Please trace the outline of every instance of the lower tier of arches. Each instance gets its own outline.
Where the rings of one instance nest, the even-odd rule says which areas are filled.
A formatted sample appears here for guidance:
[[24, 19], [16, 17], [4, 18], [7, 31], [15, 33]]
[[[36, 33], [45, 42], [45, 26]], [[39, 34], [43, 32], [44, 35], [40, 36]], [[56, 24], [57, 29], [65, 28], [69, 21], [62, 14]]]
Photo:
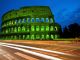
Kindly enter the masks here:
[[26, 34], [28, 35], [24, 34], [18, 34], [20, 35], [15, 34], [17, 35], [4, 35], [0, 37], [1, 39], [6, 40], [49, 40], [58, 39], [59, 37], [59, 35], [57, 34]]

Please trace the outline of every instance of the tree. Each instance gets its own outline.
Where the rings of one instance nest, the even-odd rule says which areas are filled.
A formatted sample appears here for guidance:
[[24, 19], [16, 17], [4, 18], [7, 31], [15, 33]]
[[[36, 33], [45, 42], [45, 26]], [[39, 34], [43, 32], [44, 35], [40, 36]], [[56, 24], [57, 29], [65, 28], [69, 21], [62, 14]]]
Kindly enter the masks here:
[[69, 33], [71, 38], [72, 36], [72, 38], [79, 37], [80, 35], [80, 26], [76, 23], [72, 24], [71, 23], [68, 27]]
[[68, 38], [69, 36], [69, 31], [67, 27], [65, 27], [63, 31], [62, 36], [64, 38]]
[[68, 25], [70, 26], [64, 28], [62, 35], [63, 38], [73, 38], [80, 37], [80, 25], [76, 23], [72, 24]]

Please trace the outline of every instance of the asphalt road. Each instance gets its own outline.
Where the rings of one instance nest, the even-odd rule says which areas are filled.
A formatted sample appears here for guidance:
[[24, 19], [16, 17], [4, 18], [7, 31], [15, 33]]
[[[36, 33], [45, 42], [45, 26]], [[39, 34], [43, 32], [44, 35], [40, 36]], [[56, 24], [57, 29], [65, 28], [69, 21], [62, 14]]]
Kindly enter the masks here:
[[6, 43], [0, 42], [0, 60], [80, 60], [80, 57], [78, 57], [74, 55], [69, 54], [57, 51], [48, 50], [35, 47], [27, 46], [21, 44], [20, 46], [20, 44]]

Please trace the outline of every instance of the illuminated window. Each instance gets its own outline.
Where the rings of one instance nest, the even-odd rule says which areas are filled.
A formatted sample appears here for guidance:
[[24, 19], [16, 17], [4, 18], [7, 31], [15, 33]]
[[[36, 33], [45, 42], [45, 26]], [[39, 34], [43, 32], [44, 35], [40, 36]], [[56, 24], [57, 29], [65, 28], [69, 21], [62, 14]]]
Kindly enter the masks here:
[[13, 28], [11, 28], [11, 32], [13, 32]]
[[17, 32], [17, 28], [15, 26], [14, 31], [15, 32]]
[[47, 39], [49, 39], [49, 35], [47, 33], [46, 38]]
[[17, 22], [20, 23], [22, 22], [20, 18]]
[[31, 30], [34, 31], [35, 29], [35, 27], [33, 26], [31, 26]]
[[17, 22], [19, 21], [15, 20], [15, 24], [19, 23]]
[[54, 39], [54, 37], [55, 36], [51, 35], [51, 39]]
[[50, 29], [50, 31], [53, 31], [53, 26], [51, 26]]
[[55, 39], [59, 38], [58, 37], [58, 35], [55, 35]]
[[32, 22], [35, 22], [34, 19], [35, 18], [32, 18]]
[[44, 26], [41, 26], [41, 31], [44, 31]]
[[19, 23], [22, 23], [22, 19], [19, 19]]
[[36, 35], [36, 39], [40, 39], [40, 36], [38, 35]]
[[46, 31], [49, 31], [49, 26], [46, 26]]
[[44, 35], [41, 35], [41, 38], [44, 39]]
[[39, 26], [36, 26], [36, 31], [39, 31]]
[[27, 39], [29, 39], [29, 35], [27, 35]]
[[25, 35], [23, 35], [23, 39], [25, 39]]
[[50, 23], [53, 23], [53, 19], [51, 17], [50, 19]]
[[14, 24], [14, 21], [12, 21], [12, 24]]
[[28, 19], [24, 18], [24, 22], [26, 22], [26, 20]]
[[8, 29], [6, 29], [6, 33], [8, 33]]
[[40, 22], [39, 18], [36, 18], [36, 22]]
[[56, 26], [55, 28], [56, 32], [58, 30]]
[[46, 22], [49, 22], [49, 20], [50, 19], [46, 18]]
[[30, 23], [30, 18], [27, 18], [28, 23]]
[[22, 21], [22, 23], [25, 23], [26, 22], [26, 18], [23, 18]]
[[23, 31], [25, 31], [25, 27], [23, 25], [22, 30]]
[[20, 29], [22, 28], [18, 27], [18, 32], [22, 31]]
[[41, 18], [41, 22], [44, 22], [44, 18]]
[[31, 39], [34, 39], [34, 35], [31, 35]]

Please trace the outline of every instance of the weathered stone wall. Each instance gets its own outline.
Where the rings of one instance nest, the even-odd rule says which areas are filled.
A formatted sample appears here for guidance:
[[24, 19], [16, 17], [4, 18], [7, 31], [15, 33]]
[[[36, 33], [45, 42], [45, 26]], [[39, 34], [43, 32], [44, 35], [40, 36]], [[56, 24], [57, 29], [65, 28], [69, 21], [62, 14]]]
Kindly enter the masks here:
[[3, 15], [2, 20], [2, 35], [3, 37], [1, 38], [10, 39], [29, 39], [30, 40], [31, 39], [36, 40], [34, 39], [42, 40], [45, 39], [43, 40], [48, 39], [46, 40], [51, 39], [55, 39], [59, 37], [58, 30], [59, 32], [59, 24], [58, 27], [55, 23], [54, 17], [49, 7], [45, 6], [32, 6], [34, 7], [31, 6], [29, 7], [23, 7], [18, 10], [13, 10], [9, 11]]

